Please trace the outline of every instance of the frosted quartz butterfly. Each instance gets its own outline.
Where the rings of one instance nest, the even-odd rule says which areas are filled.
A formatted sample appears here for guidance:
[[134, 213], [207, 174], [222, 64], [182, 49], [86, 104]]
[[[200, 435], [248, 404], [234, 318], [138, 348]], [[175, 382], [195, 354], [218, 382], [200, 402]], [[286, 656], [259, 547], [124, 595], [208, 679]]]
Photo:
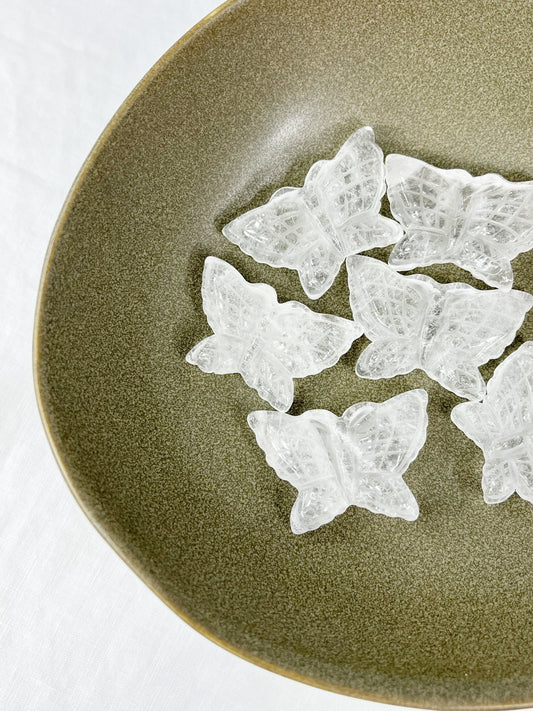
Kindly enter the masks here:
[[495, 173], [474, 177], [464, 170], [457, 169], [449, 170], [440, 169], [415, 158], [391, 153], [385, 160], [387, 191], [392, 214], [405, 230], [405, 235], [395, 244], [389, 259], [389, 264], [400, 271], [438, 263], [452, 262], [491, 286], [509, 291], [514, 283], [511, 262], [519, 253], [533, 249], [533, 181], [512, 183]]
[[526, 314], [533, 304], [533, 296], [523, 291], [480, 290], [463, 283], [441, 284], [424, 275], [402, 276], [384, 263], [368, 257], [352, 256], [347, 261], [350, 301], [355, 320], [363, 326], [365, 335], [373, 342], [362, 352], [356, 365], [356, 373], [361, 377], [374, 379], [388, 378], [420, 368], [450, 391], [466, 399], [481, 400], [485, 393], [485, 384], [477, 367], [499, 356], [512, 341]]
[[302, 188], [282, 187], [274, 193], [269, 202], [236, 218], [222, 229], [223, 235], [257, 261], [276, 267], [288, 267], [298, 271], [302, 287], [309, 298], [316, 299], [325, 293], [332, 284], [346, 256], [396, 242], [403, 234], [399, 225], [394, 221], [379, 214], [385, 186], [383, 152], [375, 142], [373, 129], [365, 126], [350, 136], [333, 159], [318, 161], [310, 168]]
[[416, 458], [426, 439], [427, 419], [427, 392], [421, 388], [400, 394], [382, 403], [362, 402], [349, 407], [340, 418], [326, 410], [310, 410], [298, 416], [269, 411], [250, 412], [248, 422], [266, 456], [267, 461], [281, 479], [286, 480], [299, 490], [291, 513], [290, 522], [293, 533], [299, 534], [316, 529], [342, 513], [351, 505], [365, 508], [373, 512], [412, 521], [420, 515], [418, 505], [411, 491], [402, 478], [409, 466]]
[[452, 410], [451, 419], [483, 451], [485, 458], [483, 469], [482, 485], [485, 501], [489, 504], [501, 503], [516, 491], [521, 498], [533, 503], [533, 342], [527, 341], [497, 366], [491, 379], [488, 383], [486, 396], [482, 403], [461, 403]]
[[204, 264], [202, 287], [203, 308], [208, 322], [214, 333], [200, 342], [190, 350], [186, 357], [187, 362], [196, 365], [205, 372], [223, 374], [239, 372], [249, 387], [255, 388], [260, 396], [278, 410], [285, 411], [291, 406], [294, 394], [293, 378], [299, 378], [318, 373], [334, 365], [363, 331], [353, 321], [332, 315], [317, 313], [299, 302], [291, 301], [279, 305], [275, 290], [267, 284], [249, 284], [237, 270], [224, 261], [214, 257], [208, 257]]

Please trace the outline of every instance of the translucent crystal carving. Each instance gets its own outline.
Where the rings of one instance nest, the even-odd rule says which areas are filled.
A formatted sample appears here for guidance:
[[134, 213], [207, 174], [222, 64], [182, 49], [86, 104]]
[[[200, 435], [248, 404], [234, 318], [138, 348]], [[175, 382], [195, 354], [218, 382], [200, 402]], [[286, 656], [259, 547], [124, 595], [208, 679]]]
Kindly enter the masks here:
[[284, 187], [275, 192], [268, 203], [238, 217], [223, 228], [222, 232], [231, 241], [256, 260], [274, 267], [287, 267], [297, 270], [305, 293], [314, 300], [326, 292], [333, 282], [346, 256], [375, 247], [385, 246], [395, 242], [402, 236], [402, 230], [396, 222], [378, 214], [385, 188], [383, 153], [374, 140], [373, 129], [365, 126], [351, 135], [334, 158], [317, 162], [310, 168], [302, 188]]
[[521, 291], [479, 290], [462, 283], [440, 284], [425, 275], [402, 276], [384, 263], [368, 257], [352, 256], [347, 261], [350, 301], [355, 320], [363, 325], [365, 334], [372, 342], [362, 353], [356, 365], [358, 376], [374, 379], [391, 377], [420, 368], [446, 388], [460, 396], [474, 400], [481, 400], [485, 393], [485, 385], [477, 366], [501, 355], [506, 346], [511, 343], [527, 312], [533, 304], [533, 296]]
[[364, 402], [353, 405], [340, 418], [326, 410], [310, 410], [297, 417], [270, 411], [251, 412], [247, 420], [255, 434], [259, 445], [265, 452], [267, 461], [281, 479], [289, 481], [299, 492], [290, 517], [292, 531], [297, 534], [313, 530], [330, 521], [353, 505], [393, 517], [400, 517], [410, 521], [415, 520], [419, 513], [417, 502], [402, 477], [425, 443], [427, 423], [427, 392], [420, 388], [401, 394], [382, 403]]
[[483, 469], [482, 485], [485, 501], [489, 504], [501, 503], [516, 491], [523, 499], [533, 503], [533, 342], [526, 342], [496, 367], [492, 379], [488, 382], [486, 397], [482, 403], [461, 403], [452, 410], [451, 419], [484, 452], [485, 462]]
[[512, 183], [495, 174], [473, 177], [465, 170], [445, 170], [434, 167], [420, 160], [402, 155], [392, 154], [386, 157], [387, 192], [392, 213], [405, 229], [405, 236], [396, 243], [388, 262], [397, 269], [402, 270], [439, 263], [451, 262], [467, 270], [491, 286], [507, 290], [511, 289], [514, 280], [510, 261], [521, 252], [530, 250], [533, 246], [533, 181]]
[[362, 329], [352, 321], [332, 315], [316, 313], [294, 300], [279, 305], [275, 290], [267, 284], [250, 284], [231, 265], [215, 257], [205, 259], [202, 284], [203, 308], [214, 334], [203, 340], [190, 350], [186, 357], [187, 362], [196, 365], [206, 373], [240, 373], [247, 384], [256, 389], [260, 396], [278, 410], [286, 411], [293, 402], [293, 379], [315, 374], [334, 365], [350, 347], [354, 339], [361, 335]]

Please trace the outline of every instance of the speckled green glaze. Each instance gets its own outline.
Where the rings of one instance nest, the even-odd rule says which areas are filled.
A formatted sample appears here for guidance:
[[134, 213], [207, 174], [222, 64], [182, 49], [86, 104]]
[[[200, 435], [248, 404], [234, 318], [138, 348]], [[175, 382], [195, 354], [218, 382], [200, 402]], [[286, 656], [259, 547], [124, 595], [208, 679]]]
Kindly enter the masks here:
[[[227, 5], [171, 50], [134, 92], [104, 134], [76, 182], [58, 224], [43, 275], [36, 328], [35, 365], [39, 402], [49, 437], [68, 482], [88, 516], [128, 563], [168, 604], [202, 632], [241, 655], [289, 676], [350, 694], [404, 704], [443, 708], [533, 705], [533, 506], [515, 496], [501, 506], [486, 506], [480, 486], [482, 454], [450, 421], [450, 410], [460, 400], [420, 373], [374, 382], [357, 378], [352, 369], [366, 341], [361, 338], [336, 367], [297, 383], [293, 414], [322, 407], [339, 414], [357, 400], [382, 400], [413, 387], [428, 389], [430, 422], [427, 443], [405, 478], [420, 504], [421, 518], [413, 524], [353, 508], [319, 531], [295, 537], [289, 529], [289, 512], [296, 492], [269, 469], [246, 423], [246, 414], [266, 405], [237, 375], [211, 376], [184, 363], [185, 351], [210, 332], [201, 309], [200, 288], [203, 258], [212, 253], [234, 264], [247, 279], [271, 282], [282, 300], [296, 298], [321, 311], [350, 317], [345, 269], [316, 305], [306, 300], [295, 272], [256, 264], [221, 236], [219, 227], [239, 213], [264, 201], [277, 186], [301, 183], [312, 161], [332, 155], [350, 132], [364, 124], [372, 125], [385, 152], [405, 152], [444, 167], [463, 167], [478, 175], [492, 170], [514, 180], [533, 178], [531, 97], [533, 12], [530, 0], [469, 0], [390, 2], [335, 0], [250, 0]], [[515, 260], [516, 288], [533, 290], [533, 258], [526, 253]], [[484, 287], [458, 268], [440, 265], [424, 271], [442, 281], [462, 280]], [[531, 315], [508, 353], [533, 335]], [[490, 378], [495, 361], [482, 369]]]

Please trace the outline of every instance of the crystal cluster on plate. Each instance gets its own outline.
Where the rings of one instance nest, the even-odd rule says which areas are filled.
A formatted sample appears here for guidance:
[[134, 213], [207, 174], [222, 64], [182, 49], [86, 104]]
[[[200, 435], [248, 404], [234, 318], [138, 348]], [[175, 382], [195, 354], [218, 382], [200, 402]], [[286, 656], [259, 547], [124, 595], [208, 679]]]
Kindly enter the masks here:
[[[346, 258], [352, 320], [317, 312], [296, 301], [281, 303], [270, 285], [248, 283], [234, 267], [215, 257], [206, 258], [202, 282], [203, 308], [213, 334], [194, 346], [185, 359], [207, 373], [239, 373], [276, 411], [252, 411], [247, 420], [269, 463], [281, 479], [289, 481], [299, 492], [290, 517], [293, 533], [304, 533], [325, 524], [352, 505], [411, 521], [418, 517], [418, 504], [402, 477], [425, 443], [427, 423], [427, 394], [424, 389], [410, 390], [381, 403], [357, 402], [340, 417], [326, 410], [311, 410], [297, 416], [287, 414], [294, 397], [294, 379], [316, 374], [335, 365], [363, 333], [370, 341], [356, 363], [356, 375], [362, 378], [388, 378], [419, 369], [453, 393], [469, 401], [454, 407], [451, 420], [484, 451], [483, 488], [486, 503], [499, 503], [515, 492], [533, 504], [533, 346], [528, 341], [498, 366], [487, 387], [478, 367], [500, 356], [513, 340], [533, 302], [531, 294], [513, 289], [512, 258], [533, 248], [533, 182], [512, 183], [493, 173], [474, 178], [464, 170], [442, 170], [412, 157], [390, 154], [385, 160], [369, 126], [351, 135], [334, 158], [313, 164], [301, 188], [284, 187], [276, 191], [267, 203], [239, 216], [223, 228], [223, 235], [260, 263], [297, 270], [306, 296], [316, 300], [328, 290]], [[465, 283], [442, 284], [423, 274], [404, 276], [400, 271], [451, 261], [495, 289], [477, 289]], [[388, 264], [360, 252], [393, 244]], [[379, 214], [386, 189], [394, 220]]]

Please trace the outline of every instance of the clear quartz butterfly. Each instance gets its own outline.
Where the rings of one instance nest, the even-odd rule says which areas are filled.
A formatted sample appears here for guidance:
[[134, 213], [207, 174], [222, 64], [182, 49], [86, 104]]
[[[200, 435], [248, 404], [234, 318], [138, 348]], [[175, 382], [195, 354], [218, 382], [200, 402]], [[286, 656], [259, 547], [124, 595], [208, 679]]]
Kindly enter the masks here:
[[315, 374], [334, 365], [363, 332], [353, 321], [332, 315], [316, 313], [294, 300], [279, 305], [275, 290], [267, 284], [249, 284], [232, 265], [214, 257], [205, 259], [202, 284], [203, 309], [214, 335], [207, 337], [190, 350], [186, 357], [187, 362], [196, 365], [205, 372], [222, 374], [239, 373], [250, 387], [255, 388], [261, 397], [278, 410], [287, 411], [292, 404], [294, 392], [293, 379]]
[[417, 456], [426, 439], [427, 419], [427, 394], [424, 389], [405, 392], [382, 403], [362, 402], [349, 407], [340, 418], [326, 410], [310, 410], [298, 416], [269, 411], [250, 412], [248, 422], [266, 456], [267, 461], [280, 478], [291, 483], [299, 492], [290, 517], [291, 529], [296, 535], [313, 530], [327, 523], [353, 505], [378, 513], [413, 521], [419, 516], [418, 504], [402, 477]]
[[533, 503], [533, 342], [527, 341], [497, 366], [491, 379], [488, 383], [486, 396], [482, 403], [461, 403], [452, 410], [451, 419], [484, 452], [485, 462], [483, 469], [482, 484], [485, 501], [489, 504], [501, 503], [516, 491], [521, 498]]
[[302, 287], [309, 298], [316, 299], [325, 293], [332, 284], [346, 256], [396, 242], [404, 233], [395, 221], [380, 215], [381, 199], [385, 191], [383, 152], [375, 142], [373, 130], [369, 127], [363, 127], [350, 136], [333, 159], [319, 161], [310, 168], [302, 188], [284, 187], [275, 192], [268, 203], [239, 216], [223, 228], [222, 233], [243, 251], [258, 261], [274, 267], [288, 267], [298, 271]]
[[513, 282], [512, 260], [520, 253], [533, 249], [533, 181], [512, 183], [495, 173], [474, 177], [464, 170], [443, 170], [408, 156], [392, 154], [385, 159], [387, 190], [392, 214], [405, 230], [405, 235], [394, 245], [388, 264], [399, 270], [409, 270], [416, 267], [440, 263], [452, 262], [491, 286], [507, 290], [511, 289]]
[[350, 301], [355, 320], [363, 326], [365, 334], [372, 342], [362, 353], [356, 365], [356, 373], [361, 377], [373, 379], [388, 378], [420, 368], [450, 391], [462, 397], [473, 400], [481, 400], [485, 393], [485, 384], [477, 367], [500, 355], [511, 342], [533, 303], [533, 296], [523, 291], [480, 290], [463, 283], [441, 284], [424, 275], [403, 276], [384, 263], [368, 257], [352, 256], [347, 261]]

